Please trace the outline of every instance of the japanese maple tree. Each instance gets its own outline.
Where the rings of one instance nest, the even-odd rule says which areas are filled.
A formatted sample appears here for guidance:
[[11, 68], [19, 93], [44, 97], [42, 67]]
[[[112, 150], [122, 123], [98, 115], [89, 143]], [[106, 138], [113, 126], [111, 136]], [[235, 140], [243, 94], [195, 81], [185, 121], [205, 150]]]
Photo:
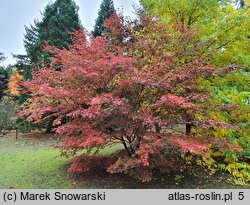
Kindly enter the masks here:
[[[231, 69], [216, 69], [209, 65], [203, 60], [198, 58], [192, 61], [178, 62], [179, 56], [188, 56], [188, 53], [177, 53], [175, 48], [168, 50], [173, 36], [165, 27], [154, 19], [147, 17], [136, 23], [126, 24], [122, 18], [116, 15], [106, 22], [106, 26], [111, 25], [108, 36], [87, 39], [84, 31], [74, 32], [73, 44], [67, 49], [60, 49], [46, 45], [45, 50], [53, 54], [52, 63], [49, 68], [40, 68], [33, 76], [33, 80], [22, 82], [23, 90], [33, 96], [24, 105], [24, 109], [19, 115], [25, 115], [36, 124], [53, 117], [55, 118], [54, 125], [58, 127], [54, 130], [64, 139], [60, 146], [65, 156], [77, 155], [78, 151], [85, 150], [84, 154], [79, 155], [73, 159], [68, 171], [73, 172], [81, 172], [88, 171], [92, 168], [99, 166], [111, 173], [125, 173], [144, 181], [152, 179], [152, 170], [158, 169], [164, 171], [174, 168], [178, 169], [177, 161], [178, 154], [169, 156], [169, 153], [193, 153], [205, 158], [208, 154], [209, 144], [216, 144], [221, 147], [230, 146], [226, 141], [217, 142], [207, 131], [205, 136], [201, 135], [204, 129], [211, 129], [215, 127], [227, 128], [231, 125], [206, 118], [204, 110], [208, 109], [203, 103], [209, 97], [208, 93], [199, 89], [196, 81], [201, 77], [216, 75]], [[108, 156], [103, 156], [98, 153], [104, 148], [109, 148], [117, 144], [121, 144], [123, 148]], [[199, 126], [200, 130], [191, 133], [192, 126], [188, 126], [187, 132], [175, 127], [182, 124]], [[195, 35], [187, 29], [180, 31], [186, 41]], [[178, 24], [174, 29], [179, 32]], [[66, 119], [66, 124], [61, 122]]]

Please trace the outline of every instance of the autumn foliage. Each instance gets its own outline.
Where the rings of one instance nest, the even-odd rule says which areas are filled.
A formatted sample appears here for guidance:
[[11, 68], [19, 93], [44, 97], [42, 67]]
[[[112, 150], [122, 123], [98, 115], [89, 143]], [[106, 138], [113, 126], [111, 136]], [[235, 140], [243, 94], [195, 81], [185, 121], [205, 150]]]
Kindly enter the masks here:
[[[33, 80], [22, 82], [23, 91], [33, 96], [23, 105], [24, 110], [18, 115], [27, 117], [36, 124], [54, 118], [55, 132], [63, 138], [60, 148], [65, 156], [78, 155], [73, 160], [68, 172], [85, 172], [97, 167], [112, 173], [125, 173], [143, 181], [151, 180], [153, 170], [167, 171], [173, 169], [178, 169], [178, 158], [180, 154], [194, 154], [202, 160], [209, 158], [209, 148], [214, 147], [218, 149], [238, 149], [237, 145], [233, 145], [224, 140], [214, 138], [209, 131], [215, 128], [232, 129], [234, 125], [208, 118], [207, 110], [215, 108], [204, 103], [209, 97], [209, 93], [200, 89], [197, 83], [197, 79], [216, 76], [229, 71], [233, 68], [214, 68], [203, 59], [199, 57], [188, 58], [188, 56], [196, 56], [199, 46], [188, 50], [183, 50], [180, 44], [173, 44], [174, 36], [160, 23], [148, 16], [143, 16], [139, 22], [132, 22], [126, 23], [121, 16], [114, 15], [105, 23], [110, 32], [105, 37], [87, 38], [86, 31], [77, 31], [71, 34], [74, 36], [73, 44], [67, 49], [62, 49], [46, 46], [45, 50], [54, 56], [50, 68], [44, 67], [33, 73]], [[187, 43], [195, 37], [195, 33], [179, 24], [171, 29]], [[102, 156], [98, 153], [104, 148], [109, 149], [118, 144], [119, 150], [109, 156]], [[84, 154], [78, 154], [82, 149]], [[221, 109], [226, 109], [223, 105]]]
[[20, 81], [23, 79], [22, 75], [20, 75], [17, 71], [15, 74], [11, 76], [8, 84], [9, 91], [10, 95], [15, 96], [16, 96], [20, 95], [19, 88]]

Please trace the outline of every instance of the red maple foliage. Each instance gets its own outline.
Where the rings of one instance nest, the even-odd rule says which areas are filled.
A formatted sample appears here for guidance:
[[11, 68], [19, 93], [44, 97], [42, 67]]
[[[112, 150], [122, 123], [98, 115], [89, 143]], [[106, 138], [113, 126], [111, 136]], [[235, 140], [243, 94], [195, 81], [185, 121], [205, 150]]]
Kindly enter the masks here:
[[[100, 166], [112, 174], [120, 172], [129, 174], [143, 181], [150, 180], [154, 169], [165, 170], [175, 166], [175, 159], [169, 159], [168, 154], [171, 150], [175, 153], [179, 151], [199, 154], [205, 156], [208, 148], [207, 143], [213, 143], [211, 136], [197, 137], [195, 133], [186, 133], [179, 129], [175, 129], [175, 125], [195, 125], [209, 129], [214, 126], [228, 127], [223, 123], [204, 118], [197, 120], [196, 115], [203, 116], [205, 108], [202, 103], [210, 96], [197, 88], [197, 78], [218, 74], [218, 70], [208, 65], [201, 58], [180, 64], [177, 60], [180, 54], [174, 52], [170, 55], [165, 50], [164, 45], [170, 42], [171, 37], [165, 29], [151, 18], [147, 17], [143, 26], [139, 26], [135, 23], [128, 26], [117, 15], [106, 22], [106, 26], [115, 25], [117, 27], [111, 27], [108, 36], [88, 39], [84, 31], [73, 32], [74, 38], [73, 44], [67, 49], [62, 49], [46, 46], [45, 49], [54, 55], [51, 66], [42, 68], [33, 74], [33, 80], [21, 83], [32, 97], [24, 106], [24, 110], [18, 115], [26, 115], [32, 122], [39, 123], [54, 116], [54, 125], [57, 125], [56, 132], [64, 138], [60, 146], [64, 154], [74, 154], [84, 149], [85, 153], [73, 159], [69, 172], [83, 172]], [[120, 143], [124, 148], [107, 157], [99, 156], [99, 151], [104, 148], [108, 149]], [[139, 29], [144, 35], [135, 35]], [[67, 117], [67, 123], [60, 122]], [[151, 35], [157, 31], [159, 35]]]

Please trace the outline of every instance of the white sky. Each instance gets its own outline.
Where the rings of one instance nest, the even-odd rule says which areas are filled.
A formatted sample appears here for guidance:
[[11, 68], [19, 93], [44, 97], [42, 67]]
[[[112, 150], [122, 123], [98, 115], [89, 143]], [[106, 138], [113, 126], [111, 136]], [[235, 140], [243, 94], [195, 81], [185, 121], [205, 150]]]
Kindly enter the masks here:
[[[0, 3], [0, 52], [3, 52], [7, 58], [1, 65], [6, 65], [16, 63], [12, 57], [11, 53], [16, 54], [26, 54], [23, 46], [24, 25], [28, 25], [33, 22], [34, 19], [41, 19], [41, 12], [43, 12], [44, 8], [51, 0], [1, 0]], [[87, 30], [92, 31], [98, 12], [102, 0], [74, 0], [80, 8], [79, 13], [80, 18], [83, 25]], [[115, 5], [116, 10], [122, 10], [126, 16], [133, 16], [133, 4], [139, 5], [139, 0], [113, 0]]]

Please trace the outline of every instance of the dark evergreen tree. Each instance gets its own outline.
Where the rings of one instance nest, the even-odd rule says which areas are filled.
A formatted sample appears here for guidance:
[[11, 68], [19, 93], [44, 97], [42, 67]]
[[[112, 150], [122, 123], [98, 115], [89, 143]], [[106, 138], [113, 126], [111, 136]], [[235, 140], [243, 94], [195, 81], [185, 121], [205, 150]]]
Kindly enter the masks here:
[[4, 95], [4, 93], [8, 86], [8, 76], [9, 78], [8, 73], [3, 67], [0, 67], [0, 101]]
[[0, 52], [0, 62], [4, 60], [5, 58], [4, 54]]
[[[46, 43], [52, 46], [55, 46], [59, 48], [66, 48], [72, 41], [72, 36], [68, 33], [82, 28], [79, 17], [78, 12], [78, 8], [76, 4], [73, 0], [56, 0], [53, 4], [49, 4], [45, 9], [43, 14], [43, 18], [41, 22], [35, 22], [35, 24], [38, 29], [36, 30], [32, 29], [37, 36], [36, 43], [31, 49], [37, 54], [31, 62], [38, 66], [39, 66], [41, 62], [45, 60], [45, 63], [47, 63], [48, 54], [42, 51], [42, 46], [46, 44]], [[30, 34], [33, 35], [33, 33]], [[33, 40], [33, 38], [30, 39]]]
[[26, 52], [26, 55], [16, 55], [17, 61], [17, 67], [21, 67], [24, 66], [24, 72], [26, 72], [27, 77], [31, 77], [31, 69], [41, 66], [42, 63], [49, 63], [49, 54], [43, 51], [43, 46], [47, 44], [53, 46], [61, 48], [66, 48], [72, 42], [72, 38], [70, 32], [81, 29], [82, 28], [78, 12], [79, 9], [74, 0], [57, 0], [47, 5], [42, 15], [43, 17], [41, 21], [36, 20], [29, 27], [25, 26], [24, 44]]
[[30, 61], [31, 62], [29, 58], [28, 59], [28, 55], [13, 55], [13, 56], [16, 60], [16, 64], [14, 66], [17, 70], [23, 77], [25, 80], [32, 79], [31, 69], [31, 65]]
[[38, 21], [34, 20], [34, 25], [30, 24], [30, 27], [25, 26], [24, 45], [27, 54], [26, 55], [20, 55], [16, 56], [18, 60], [17, 62], [19, 66], [29, 67], [32, 61], [32, 63], [38, 62], [39, 56], [39, 52], [40, 48], [38, 47], [42, 46], [39, 44], [38, 33], [39, 32], [38, 25]]
[[[7, 88], [8, 80], [8, 74], [6, 70], [2, 67], [0, 67], [0, 100], [1, 100], [4, 94], [4, 90]], [[0, 62], [4, 60], [5, 58], [4, 54], [0, 52]]]
[[98, 14], [98, 16], [95, 23], [94, 30], [93, 32], [92, 32], [95, 37], [100, 36], [102, 36], [105, 31], [107, 31], [103, 24], [105, 20], [111, 16], [115, 11], [114, 7], [113, 0], [103, 0], [100, 7]]

